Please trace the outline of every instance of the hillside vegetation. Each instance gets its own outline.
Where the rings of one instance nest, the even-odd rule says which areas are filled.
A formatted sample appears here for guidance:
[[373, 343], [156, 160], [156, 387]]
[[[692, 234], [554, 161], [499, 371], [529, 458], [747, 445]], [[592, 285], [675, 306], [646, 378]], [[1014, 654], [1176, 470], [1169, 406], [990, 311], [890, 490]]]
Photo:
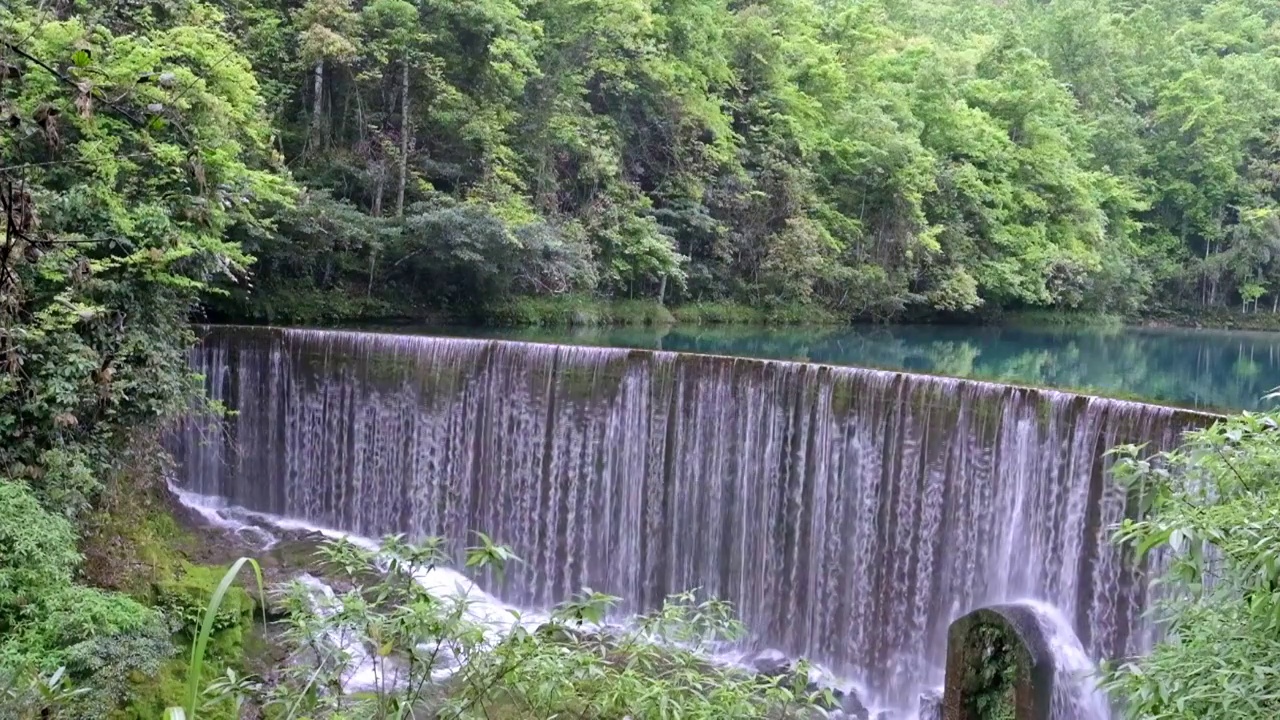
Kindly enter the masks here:
[[[223, 315], [290, 320], [436, 314], [525, 322], [544, 315], [517, 298], [573, 294], [681, 305], [729, 302], [760, 308], [819, 307], [836, 319], [921, 319], [1035, 308], [1129, 315], [1214, 308], [1274, 312], [1280, 305], [1280, 195], [1280, 6], [1269, 0], [856, 0], [368, 0], [225, 0], [220, 18], [186, 1], [151, 16], [157, 25], [195, 18], [230, 33], [253, 68], [273, 144], [304, 192], [270, 232], [247, 238], [245, 249], [259, 259], [254, 293], [241, 286]], [[136, 26], [146, 14], [99, 12], [103, 23]]]

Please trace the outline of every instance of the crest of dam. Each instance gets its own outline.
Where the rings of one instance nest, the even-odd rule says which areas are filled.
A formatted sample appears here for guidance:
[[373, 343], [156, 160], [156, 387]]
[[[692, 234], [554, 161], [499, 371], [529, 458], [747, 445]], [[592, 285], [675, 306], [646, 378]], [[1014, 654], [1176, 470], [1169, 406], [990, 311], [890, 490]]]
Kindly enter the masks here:
[[1137, 500], [1109, 480], [1107, 449], [1122, 443], [1148, 443], [1152, 450], [1174, 446], [1183, 431], [1212, 422], [1213, 416], [1141, 403], [966, 380], [844, 367], [675, 353], [357, 332], [212, 326], [191, 356], [212, 398], [235, 412], [223, 419], [195, 416], [173, 439], [183, 488], [251, 509], [370, 537], [391, 533], [445, 537], [461, 548], [480, 530], [524, 560], [483, 584], [503, 600], [525, 608], [545, 607], [588, 587], [623, 598], [623, 611], [653, 607], [669, 594], [693, 589], [734, 602], [756, 645], [807, 656], [876, 690], [889, 702], [909, 703], [920, 688], [941, 685], [949, 622], [982, 605], [1031, 598], [1050, 604], [1071, 624], [1085, 651], [1094, 659], [1141, 653], [1153, 638], [1144, 616], [1148, 590], [1143, 572], [1109, 536]]

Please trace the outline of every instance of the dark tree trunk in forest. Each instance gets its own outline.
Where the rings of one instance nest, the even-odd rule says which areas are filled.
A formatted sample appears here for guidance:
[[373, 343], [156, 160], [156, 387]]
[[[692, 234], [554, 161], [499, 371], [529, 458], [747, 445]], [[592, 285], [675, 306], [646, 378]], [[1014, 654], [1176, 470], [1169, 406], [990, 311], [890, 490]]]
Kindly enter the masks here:
[[324, 60], [318, 60], [314, 67], [314, 77], [311, 128], [311, 142], [314, 147], [319, 148], [323, 138], [323, 127], [322, 123], [323, 107]]
[[400, 130], [401, 138], [396, 214], [400, 218], [403, 214], [407, 177], [407, 166], [409, 147], [409, 138], [411, 130], [409, 119], [409, 64], [407, 54], [402, 61], [401, 94], [401, 125]]

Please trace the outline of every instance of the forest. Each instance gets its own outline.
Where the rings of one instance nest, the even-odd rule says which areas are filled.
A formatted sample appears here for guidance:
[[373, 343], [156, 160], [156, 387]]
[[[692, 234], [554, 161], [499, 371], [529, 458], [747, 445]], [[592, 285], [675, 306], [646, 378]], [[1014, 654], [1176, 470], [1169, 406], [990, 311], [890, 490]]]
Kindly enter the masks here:
[[[273, 229], [245, 244], [258, 259], [256, 291], [230, 312], [252, 316], [413, 314], [402, 305], [488, 316], [515, 298], [579, 293], [676, 305], [729, 301], [760, 307], [812, 306], [842, 320], [915, 318], [1029, 307], [1140, 315], [1154, 305], [1275, 310], [1280, 302], [1277, 201], [1280, 9], [1262, 0], [1224, 2], [1067, 0], [1055, 2], [701, 2], [440, 2], [312, 0], [298, 7], [239, 2], [224, 19], [256, 72], [275, 149], [304, 191]], [[334, 308], [336, 290], [350, 306]]]
[[214, 316], [305, 321], [432, 315], [517, 323], [538, 320], [537, 309], [586, 297], [705, 308], [713, 320], [719, 303], [774, 309], [774, 319], [826, 317], [837, 320], [947, 319], [1043, 308], [1139, 317], [1163, 310], [1273, 312], [1280, 308], [1280, 122], [1280, 8], [1266, 0], [1013, 0], [740, 1], [705, 0], [410, 0], [186, 1], [166, 3], [61, 3], [63, 14], [119, 32], [147, 32], [177, 25], [226, 36], [233, 55], [203, 61], [239, 73], [224, 90], [246, 106], [241, 128], [259, 134], [263, 162], [294, 191], [288, 200], [253, 197], [263, 226], [236, 239], [255, 261], [253, 281], [233, 285]]
[[[605, 319], [946, 320], [1033, 309], [1142, 317], [1168, 312], [1276, 314], [1280, 296], [1280, 4], [1268, 0], [51, 0], [13, 0], [0, 7], [0, 676], [0, 718], [157, 718], [181, 705], [189, 717], [237, 717], [247, 697], [279, 710], [273, 717], [408, 717], [404, 698], [386, 694], [350, 702], [314, 688], [343, 679], [343, 666], [286, 664], [255, 646], [251, 630], [266, 601], [221, 576], [226, 564], [178, 523], [166, 483], [165, 432], [203, 400], [187, 363], [194, 318], [295, 322], [434, 317], [516, 323], [575, 320], [606, 305]], [[1134, 458], [1130, 480], [1153, 486], [1151, 515], [1126, 527], [1118, 540], [1174, 553], [1173, 573], [1202, 591], [1170, 609], [1189, 633], [1107, 676], [1135, 717], [1257, 719], [1278, 713], [1274, 662], [1280, 579], [1275, 549], [1276, 418], [1251, 414], [1204, 432], [1160, 464]], [[473, 679], [441, 717], [490, 717], [485, 703], [526, 702], [534, 718], [601, 703], [603, 717], [753, 717], [810, 707], [803, 682], [713, 674], [692, 654], [661, 652], [637, 669], [563, 634], [515, 636], [491, 654], [456, 609], [422, 596], [409, 565], [381, 581], [378, 601], [344, 617], [294, 605], [298, 642], [357, 625], [383, 632], [388, 655], [446, 641], [475, 659]], [[722, 607], [675, 603], [651, 622], [715, 634], [739, 631]], [[341, 544], [324, 550], [351, 575], [366, 572], [370, 559]], [[599, 615], [610, 599], [589, 594], [560, 609], [568, 619]], [[505, 551], [486, 541], [466, 561], [500, 568]], [[435, 549], [394, 546], [417, 562], [436, 562]], [[1220, 547], [1208, 570], [1198, 542]]]

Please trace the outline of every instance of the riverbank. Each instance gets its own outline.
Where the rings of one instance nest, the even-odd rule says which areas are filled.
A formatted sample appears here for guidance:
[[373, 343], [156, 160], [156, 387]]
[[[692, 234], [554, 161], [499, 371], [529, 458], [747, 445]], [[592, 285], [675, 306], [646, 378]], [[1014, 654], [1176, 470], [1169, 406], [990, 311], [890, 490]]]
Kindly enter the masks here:
[[[407, 325], [428, 326], [456, 325], [519, 328], [577, 328], [699, 326], [843, 326], [891, 323], [885, 318], [842, 316], [823, 306], [801, 303], [756, 305], [731, 301], [714, 301], [667, 305], [651, 299], [610, 299], [578, 294], [520, 298], [501, 304], [463, 310], [399, 305], [364, 297], [348, 297], [340, 293], [309, 295], [274, 296], [236, 305], [212, 305], [205, 309], [205, 319], [215, 322], [299, 326]], [[1280, 332], [1280, 315], [1268, 312], [1245, 313], [1229, 308], [1176, 308], [1154, 307], [1135, 315], [1055, 309], [987, 310], [978, 313], [913, 315], [894, 319], [891, 324], [1120, 330], [1123, 326]]]
[[[185, 703], [191, 651], [206, 607], [230, 562], [242, 555], [253, 554], [252, 546], [208, 525], [174, 496], [167, 484], [172, 461], [159, 439], [163, 433], [153, 429], [138, 432], [116, 457], [115, 471], [106, 478], [95, 512], [85, 518], [78, 548], [84, 559], [79, 579], [87, 585], [127, 596], [163, 619], [165, 635], [144, 647], [128, 636], [120, 638], [122, 659], [94, 669], [86, 684], [96, 690], [111, 688], [101, 708], [120, 720], [151, 720], [164, 716], [166, 708]], [[260, 621], [261, 609], [247, 573], [224, 596], [209, 637], [200, 676], [201, 687], [227, 676], [228, 669], [240, 676], [261, 671], [282, 660]], [[201, 713], [208, 720], [232, 720], [236, 715], [230, 702], [210, 702]], [[77, 683], [86, 683], [85, 668], [70, 666]], [[145, 674], [127, 673], [120, 669], [136, 665], [146, 669]]]
[[830, 311], [814, 305], [794, 304], [753, 306], [734, 302], [704, 302], [667, 307], [653, 300], [605, 300], [581, 296], [568, 295], [525, 299], [490, 310], [484, 324], [512, 327], [575, 327], [691, 325], [845, 325]]
[[727, 301], [705, 302], [669, 306], [648, 299], [609, 299], [575, 294], [520, 298], [506, 303], [467, 310], [394, 305], [376, 299], [350, 298], [340, 294], [318, 295], [303, 294], [286, 298], [273, 296], [270, 300], [230, 305], [215, 303], [203, 308], [204, 318], [213, 322], [305, 326], [336, 326], [362, 324], [468, 325], [504, 327], [623, 327], [686, 325], [844, 325], [850, 323], [824, 308], [810, 304], [773, 304], [756, 306]]
[[1267, 311], [1243, 313], [1236, 309], [1218, 307], [1186, 310], [1157, 308], [1135, 319], [1132, 323], [1146, 327], [1231, 330], [1272, 332], [1280, 332], [1280, 314]]

